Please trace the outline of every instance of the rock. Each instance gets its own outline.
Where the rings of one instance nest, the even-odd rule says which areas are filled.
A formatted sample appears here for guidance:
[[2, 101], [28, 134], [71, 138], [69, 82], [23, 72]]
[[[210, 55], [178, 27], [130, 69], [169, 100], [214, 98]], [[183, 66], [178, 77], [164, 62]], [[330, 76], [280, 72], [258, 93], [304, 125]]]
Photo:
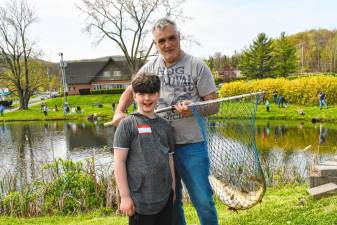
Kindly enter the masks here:
[[308, 193], [316, 199], [318, 199], [322, 197], [327, 196], [329, 195], [337, 192], [337, 185], [334, 183], [329, 183], [327, 184], [321, 185], [313, 188], [307, 189]]

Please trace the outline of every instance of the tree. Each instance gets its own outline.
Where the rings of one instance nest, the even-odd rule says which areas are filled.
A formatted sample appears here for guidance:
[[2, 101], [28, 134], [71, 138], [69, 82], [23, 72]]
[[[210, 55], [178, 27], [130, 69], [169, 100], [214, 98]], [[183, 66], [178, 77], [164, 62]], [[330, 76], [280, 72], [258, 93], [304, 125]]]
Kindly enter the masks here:
[[288, 76], [292, 73], [296, 72], [298, 69], [298, 59], [296, 53], [296, 47], [289, 41], [284, 32], [282, 32], [280, 38], [274, 41], [273, 46], [273, 47], [274, 69], [273, 74], [277, 76], [287, 77]]
[[272, 40], [267, 37], [265, 33], [260, 33], [249, 48], [244, 51], [241, 61], [239, 65], [239, 68], [243, 74], [249, 77], [254, 78], [261, 78], [270, 77], [272, 74], [273, 65], [272, 48]]
[[25, 0], [13, 0], [8, 2], [4, 6], [0, 6], [0, 65], [6, 69], [0, 76], [0, 79], [5, 80], [14, 93], [18, 95], [20, 102], [20, 109], [27, 109], [29, 100], [36, 88], [36, 79], [31, 80], [31, 71], [32, 73], [31, 63], [36, 55], [33, 50], [34, 42], [29, 39], [29, 30], [32, 25], [37, 19], [34, 12]]
[[132, 74], [136, 73], [141, 66], [146, 62], [153, 49], [154, 44], [148, 34], [150, 33], [150, 29], [149, 25], [153, 22], [152, 19], [153, 16], [168, 16], [176, 18], [183, 18], [180, 6], [185, 0], [112, 0], [82, 0], [82, 4], [79, 8], [83, 13], [87, 15], [87, 25], [85, 29], [90, 33], [96, 33], [98, 36], [98, 43], [105, 38], [112, 40], [121, 50], [125, 57]]

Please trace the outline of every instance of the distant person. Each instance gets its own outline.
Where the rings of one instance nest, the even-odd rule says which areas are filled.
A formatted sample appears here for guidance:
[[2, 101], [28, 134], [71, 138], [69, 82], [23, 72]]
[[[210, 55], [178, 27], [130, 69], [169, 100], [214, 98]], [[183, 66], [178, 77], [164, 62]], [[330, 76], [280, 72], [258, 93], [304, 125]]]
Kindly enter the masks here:
[[134, 93], [134, 98], [138, 105], [138, 110], [121, 121], [115, 133], [113, 148], [114, 148], [114, 171], [117, 185], [121, 197], [120, 210], [125, 214], [129, 216], [129, 225], [172, 225], [172, 220], [173, 204], [175, 197], [175, 182], [173, 157], [175, 142], [173, 129], [166, 120], [155, 114], [154, 109], [159, 99], [160, 79], [155, 75], [142, 75], [135, 78], [131, 83]]
[[116, 104], [116, 102], [112, 102], [112, 111], [115, 112]]
[[273, 96], [273, 100], [275, 105], [278, 104], [278, 94], [276, 90], [275, 90], [272, 95]]
[[41, 102], [40, 107], [40, 111], [43, 112], [43, 109], [45, 105], [45, 102]]
[[63, 109], [64, 110], [64, 114], [68, 114], [70, 111], [69, 105], [66, 103], [65, 102]]
[[82, 107], [78, 106], [76, 108], [76, 113], [79, 113], [77, 114], [81, 113], [81, 108]]
[[265, 102], [266, 110], [268, 113], [270, 110], [270, 104], [268, 100], [268, 98]]
[[54, 111], [57, 112], [58, 111], [58, 107], [56, 103], [54, 106]]
[[323, 106], [325, 106], [327, 110], [328, 108], [328, 106], [326, 102], [326, 95], [325, 93], [321, 91], [319, 94], [319, 106], [321, 110]]
[[278, 107], [281, 108], [279, 107], [283, 108], [285, 106], [283, 105], [287, 103], [284, 96], [282, 95], [281, 94], [278, 98]]
[[45, 103], [43, 107], [43, 112], [46, 117], [48, 114], [48, 107]]
[[4, 107], [1, 103], [0, 105], [0, 115], [3, 116], [4, 116]]

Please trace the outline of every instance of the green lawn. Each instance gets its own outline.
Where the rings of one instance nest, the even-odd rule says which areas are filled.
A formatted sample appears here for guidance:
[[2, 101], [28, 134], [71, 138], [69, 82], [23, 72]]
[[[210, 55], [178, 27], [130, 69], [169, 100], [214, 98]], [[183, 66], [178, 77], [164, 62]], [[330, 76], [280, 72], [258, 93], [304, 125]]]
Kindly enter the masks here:
[[[45, 117], [40, 110], [40, 105], [31, 106], [29, 110], [20, 110], [10, 113], [6, 113], [4, 117], [0, 117], [0, 120], [9, 121], [39, 120], [86, 120], [87, 116], [90, 114], [96, 113], [102, 117], [104, 122], [112, 119], [112, 102], [118, 102], [120, 95], [112, 94], [107, 94], [105, 95], [96, 95], [74, 96], [68, 96], [67, 101], [71, 107], [79, 106], [84, 110], [84, 114], [76, 114], [64, 115], [62, 110], [63, 98], [61, 97], [46, 100], [49, 110], [48, 116]], [[329, 106], [329, 108], [320, 110], [318, 106], [300, 106], [291, 104], [287, 107], [283, 108], [278, 108], [276, 104], [271, 103], [270, 108], [270, 112], [267, 112], [265, 106], [261, 104], [259, 105], [256, 117], [259, 120], [303, 120], [310, 121], [314, 118], [318, 118], [326, 122], [337, 122], [337, 106]], [[102, 103], [103, 107], [99, 108], [95, 106], [95, 103]], [[53, 111], [55, 103], [60, 111], [56, 112]], [[302, 110], [304, 111], [304, 115], [300, 115], [297, 111]], [[128, 108], [130, 112], [132, 107]]]
[[[219, 217], [221, 225], [285, 225], [289, 224], [306, 225], [337, 225], [337, 196], [333, 196], [319, 200], [312, 199], [306, 192], [307, 186], [288, 186], [278, 189], [268, 189], [262, 202], [250, 210], [236, 212], [230, 211], [225, 206], [218, 202], [216, 202]], [[17, 224], [24, 225], [24, 224], [69, 225], [118, 225], [127, 224], [127, 218], [125, 217], [112, 215], [104, 216], [101, 209], [98, 211], [77, 216], [57, 216], [23, 219], [4, 217], [0, 217], [0, 224], [12, 225]], [[186, 204], [185, 210], [188, 224], [199, 224], [195, 211], [190, 204]]]
[[[288, 107], [280, 108], [274, 104], [270, 104], [270, 112], [267, 112], [264, 105], [259, 105], [256, 117], [258, 119], [292, 120], [306, 120], [310, 121], [314, 118], [319, 118], [326, 122], [337, 122], [337, 106], [331, 106], [327, 109], [323, 108], [321, 111], [318, 106], [309, 106], [289, 105]], [[303, 110], [304, 115], [300, 115], [298, 111]]]
[[[40, 104], [32, 106], [27, 110], [18, 110], [13, 112], [5, 113], [4, 117], [0, 117], [0, 120], [7, 121], [26, 121], [49, 120], [86, 120], [87, 116], [95, 113], [103, 118], [103, 120], [111, 120], [112, 116], [112, 102], [118, 102], [120, 95], [98, 95], [76, 96], [68, 96], [67, 101], [70, 107], [70, 108], [80, 106], [84, 113], [79, 114], [75, 113], [71, 113], [67, 115], [64, 115], [63, 110], [63, 98], [61, 97], [49, 99], [44, 101], [48, 106], [49, 109], [48, 116], [44, 116], [41, 110]], [[55, 103], [58, 108], [57, 112], [54, 111]], [[101, 103], [103, 107], [97, 107], [97, 103]]]

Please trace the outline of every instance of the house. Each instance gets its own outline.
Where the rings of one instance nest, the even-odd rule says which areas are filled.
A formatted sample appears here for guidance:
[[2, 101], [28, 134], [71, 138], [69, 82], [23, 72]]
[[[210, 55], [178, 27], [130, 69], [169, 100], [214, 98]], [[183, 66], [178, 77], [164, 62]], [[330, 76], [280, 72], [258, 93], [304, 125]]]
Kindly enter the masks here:
[[124, 57], [120, 56], [111, 56], [113, 57], [108, 57], [90, 60], [72, 61], [67, 62], [65, 70], [68, 95], [75, 95], [87, 93], [91, 90], [111, 89], [118, 88], [126, 88], [130, 83], [131, 77], [131, 73], [129, 69], [126, 61]]

